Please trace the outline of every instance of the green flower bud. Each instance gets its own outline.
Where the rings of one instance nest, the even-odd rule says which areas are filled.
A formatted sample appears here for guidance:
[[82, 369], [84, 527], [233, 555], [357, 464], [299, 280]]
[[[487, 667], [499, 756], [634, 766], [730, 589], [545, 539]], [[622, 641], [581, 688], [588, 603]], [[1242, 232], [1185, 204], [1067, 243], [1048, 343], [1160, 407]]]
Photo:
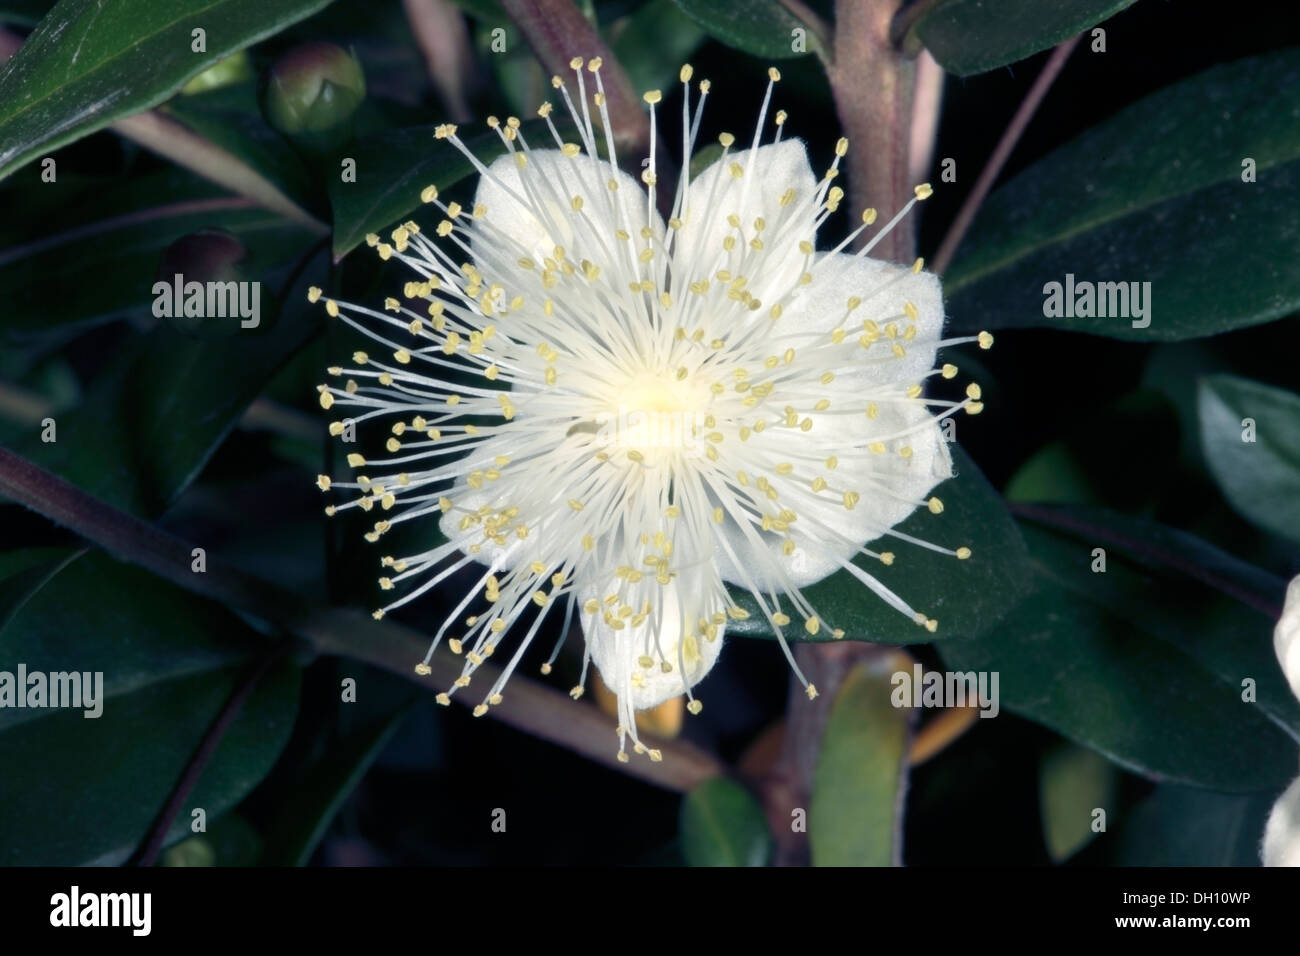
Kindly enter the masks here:
[[250, 59], [246, 50], [240, 50], [230, 56], [220, 60], [206, 70], [189, 80], [182, 88], [180, 92], [186, 96], [253, 79], [254, 74]]
[[311, 137], [323, 133], [349, 134], [352, 117], [365, 95], [365, 81], [361, 66], [355, 55], [333, 44], [314, 42], [296, 47], [278, 59], [269, 72], [263, 103], [265, 116], [273, 127], [291, 137]]

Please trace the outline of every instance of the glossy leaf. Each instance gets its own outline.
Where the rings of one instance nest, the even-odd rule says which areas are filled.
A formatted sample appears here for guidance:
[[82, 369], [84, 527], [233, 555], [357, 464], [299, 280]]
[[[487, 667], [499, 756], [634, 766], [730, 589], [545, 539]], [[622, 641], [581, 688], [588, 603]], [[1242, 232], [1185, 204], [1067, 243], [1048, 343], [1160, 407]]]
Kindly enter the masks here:
[[[959, 475], [939, 485], [934, 492], [944, 502], [944, 512], [937, 516], [921, 508], [898, 527], [901, 532], [948, 547], [970, 546], [973, 555], [964, 561], [886, 537], [875, 548], [891, 550], [897, 555], [892, 566], [860, 556], [857, 563], [915, 608], [940, 622], [934, 634], [887, 604], [845, 570], [802, 590], [825, 624], [816, 636], [807, 635], [800, 618], [783, 630], [787, 640], [833, 641], [832, 628], [843, 629], [845, 638], [893, 644], [923, 643], [960, 634], [975, 635], [986, 633], [1019, 600], [1029, 573], [1024, 543], [1001, 498], [960, 448], [954, 449], [954, 465]], [[732, 587], [732, 600], [750, 613], [748, 620], [728, 622], [728, 635], [775, 637], [771, 626], [747, 591]], [[785, 612], [793, 618], [794, 613], [786, 601]]]
[[[1282, 317], [1300, 306], [1300, 224], [1291, 212], [1300, 200], [1300, 50], [1290, 49], [1212, 68], [1143, 99], [1039, 161], [995, 192], [984, 205], [944, 283], [951, 315], [961, 328], [1051, 327], [1132, 340], [1173, 340], [1205, 336]], [[1048, 283], [1066, 281], [1087, 282], [1150, 283], [1146, 317], [1050, 317], [1044, 314]], [[1255, 163], [1257, 182], [1243, 182], [1245, 159]], [[1117, 288], [1112, 304], [1117, 312], [1122, 305]]]
[[814, 866], [888, 866], [901, 864], [902, 845], [902, 811], [912, 725], [917, 711], [913, 708], [895, 707], [891, 701], [893, 672], [906, 671], [910, 677], [912, 658], [899, 651], [886, 651], [875, 659], [857, 665], [842, 682], [833, 704], [816, 764], [808, 824]]
[[[1129, 770], [1159, 780], [1230, 791], [1264, 790], [1294, 777], [1294, 755], [1300, 735], [1300, 710], [1277, 666], [1271, 639], [1274, 605], [1280, 606], [1281, 582], [1189, 535], [1151, 522], [1084, 508], [1040, 508], [1035, 522], [1023, 525], [1035, 568], [1032, 589], [1026, 600], [989, 636], [940, 643], [940, 655], [952, 670], [998, 671], [1002, 706], [1099, 752]], [[1097, 548], [1105, 549], [1106, 572], [1094, 572]], [[1256, 700], [1245, 699], [1248, 679]], [[1047, 530], [1047, 518], [1064, 530]]]
[[1214, 375], [1199, 381], [1198, 408], [1202, 446], [1211, 473], [1233, 508], [1261, 528], [1300, 541], [1300, 395], [1229, 375]]
[[1062, 42], [1108, 18], [1132, 4], [1135, 0], [1000, 0], [996, 4], [984, 0], [941, 0], [917, 21], [914, 30], [929, 51], [947, 71], [963, 76], [988, 71], [1025, 58]]
[[[207, 729], [246, 670], [252, 654], [265, 651], [267, 644], [235, 615], [136, 569], [97, 554], [77, 559], [35, 592], [0, 631], [7, 669], [23, 662], [30, 672], [102, 672], [101, 716], [87, 719], [81, 709], [0, 709], [0, 749], [5, 755], [6, 772], [0, 775], [0, 858], [6, 864], [68, 865], [121, 862], [138, 846]], [[202, 807], [211, 821], [242, 798], [268, 772], [288, 737], [296, 711], [299, 674], [287, 663], [262, 678], [226, 735], [168, 836], [171, 841], [189, 833], [189, 809]]]
[[813, 33], [778, 0], [675, 0], [684, 12], [702, 26], [711, 36], [728, 45], [757, 57], [782, 59], [800, 55], [792, 49], [794, 29], [802, 29], [806, 35], [807, 52], [812, 52], [816, 41]]
[[[35, 158], [131, 114], [159, 104], [189, 80], [229, 54], [273, 34], [324, 7], [330, 0], [133, 0], [107, 4], [93, 0], [60, 0], [0, 74], [0, 179]], [[202, 51], [196, 50], [195, 30], [204, 30]]]
[[771, 851], [771, 839], [761, 806], [752, 794], [738, 783], [724, 778], [715, 778], [700, 784], [683, 799], [680, 816], [680, 837], [682, 852], [688, 865], [718, 867], [765, 866]]

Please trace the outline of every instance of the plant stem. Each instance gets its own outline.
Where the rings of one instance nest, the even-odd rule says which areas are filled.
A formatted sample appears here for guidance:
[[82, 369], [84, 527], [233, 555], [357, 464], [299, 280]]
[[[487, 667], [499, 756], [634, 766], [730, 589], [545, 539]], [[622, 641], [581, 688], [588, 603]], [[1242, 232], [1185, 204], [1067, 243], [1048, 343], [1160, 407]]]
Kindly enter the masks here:
[[255, 686], [284, 654], [288, 647], [282, 644], [257, 660], [237, 684], [221, 710], [208, 729], [134, 858], [135, 866], [148, 867], [154, 864], [170, 829], [186, 798], [193, 789], [216, 751], [221, 740], [240, 712]]
[[603, 60], [602, 77], [616, 145], [639, 159], [648, 153], [650, 142], [649, 120], [638, 93], [621, 65], [595, 29], [571, 0], [500, 0], [503, 8], [523, 33], [543, 65], [550, 73], [564, 77], [571, 76], [570, 60], [575, 56], [590, 60], [598, 56]]
[[1056, 47], [1016, 111], [941, 243], [933, 259], [932, 268], [936, 273], [943, 273], [952, 260], [956, 250], [1005, 163], [1053, 82], [1062, 70], [1079, 37], [1075, 36]]
[[[204, 573], [191, 571], [193, 544], [108, 505], [6, 449], [0, 447], [0, 494], [36, 511], [123, 560], [136, 564], [187, 590], [266, 619], [309, 643], [316, 652], [359, 659], [429, 687], [413, 670], [429, 643], [425, 635], [392, 621], [375, 622], [369, 615], [350, 610], [320, 607], [209, 555]], [[637, 758], [624, 765], [616, 760], [613, 723], [591, 705], [572, 702], [565, 693], [516, 675], [511, 678], [502, 703], [488, 711], [499, 720], [620, 771], [671, 790], [684, 791], [725, 770], [715, 756], [683, 740], [655, 741], [665, 758], [659, 763]], [[434, 656], [430, 681], [440, 687], [450, 685], [461, 673], [461, 660], [447, 652]], [[501, 672], [486, 662], [476, 672], [476, 680], [487, 686]]]
[[[915, 65], [897, 50], [891, 40], [891, 26], [901, 0], [837, 0], [833, 64], [827, 71], [841, 124], [851, 144], [848, 155], [849, 194], [854, 216], [869, 206], [880, 210], [882, 221], [892, 216], [911, 196], [912, 184], [909, 179], [909, 152]], [[915, 255], [915, 221], [910, 215], [898, 224], [876, 247], [875, 257], [909, 263]]]

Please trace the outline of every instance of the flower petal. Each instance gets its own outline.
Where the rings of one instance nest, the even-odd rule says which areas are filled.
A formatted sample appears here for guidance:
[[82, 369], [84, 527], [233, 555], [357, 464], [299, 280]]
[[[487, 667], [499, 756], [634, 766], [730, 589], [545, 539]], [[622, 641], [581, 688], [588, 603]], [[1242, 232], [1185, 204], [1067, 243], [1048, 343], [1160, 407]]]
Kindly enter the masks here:
[[1271, 811], [1266, 824], [1262, 845], [1262, 861], [1265, 866], [1280, 866], [1295, 867], [1300, 866], [1300, 778], [1296, 779], [1280, 796]]
[[[838, 467], [831, 475], [829, 488], [817, 494], [802, 491], [796, 499], [783, 493], [782, 500], [799, 515], [788, 531], [796, 546], [789, 556], [782, 554], [780, 536], [764, 533], [768, 562], [746, 562], [741, 570], [721, 546], [716, 557], [722, 579], [737, 585], [756, 580], [761, 587], [773, 587], [769, 562], [777, 562], [785, 575], [798, 587], [811, 585], [841, 568], [841, 561], [851, 559], [860, 547], [880, 537], [911, 514], [934, 486], [952, 475], [951, 454], [938, 423], [919, 400], [881, 403], [875, 420], [862, 415], [834, 418], [835, 404], [824, 415], [812, 414], [815, 423], [810, 433], [834, 434], [834, 442], [827, 445], [826, 454], [838, 457]], [[752, 543], [741, 528], [729, 519], [720, 529], [733, 551], [743, 559], [754, 554]], [[842, 490], [856, 491], [860, 496], [852, 510], [845, 507]], [[888, 436], [902, 436], [887, 439], [883, 453], [870, 452], [868, 444]], [[803, 490], [808, 488], [807, 476], [791, 476], [800, 479]], [[911, 450], [906, 458], [898, 452], [905, 447]]]
[[[939, 277], [929, 272], [914, 273], [911, 267], [844, 253], [820, 255], [811, 271], [814, 281], [800, 288], [785, 308], [776, 330], [829, 334], [839, 328], [847, 329], [844, 352], [846, 363], [836, 375], [849, 374], [879, 382], [917, 383], [934, 365], [945, 313]], [[895, 340], [906, 352], [900, 359], [891, 352], [892, 343], [885, 335], [866, 349], [854, 351], [851, 344], [859, 338], [868, 319], [882, 329], [891, 322], [896, 323], [900, 337]], [[846, 306], [853, 297], [862, 300], [851, 312]], [[904, 338], [910, 326], [916, 327], [911, 340]], [[914, 309], [915, 319], [908, 316]]]
[[[631, 618], [623, 619], [624, 627], [616, 630], [607, 623], [602, 612], [583, 615], [583, 626], [592, 659], [609, 689], [620, 698], [620, 709], [629, 702], [632, 710], [648, 709], [683, 694], [688, 687], [694, 687], [711, 669], [721, 650], [726, 624], [718, 626], [713, 640], [701, 634], [695, 622], [707, 615], [702, 596], [691, 593], [678, 579], [662, 587], [649, 578], [647, 590], [654, 588], [661, 594], [655, 612], [638, 625], [633, 625]], [[593, 598], [600, 602], [607, 594], [615, 592], [623, 581], [607, 581], [605, 587], [591, 586], [579, 590], [579, 604]], [[666, 672], [662, 666], [665, 662], [672, 668]]]
[[1274, 631], [1274, 641], [1275, 651], [1282, 669], [1294, 694], [1300, 700], [1300, 575], [1289, 582], [1283, 612]]
[[[560, 246], [571, 263], [589, 260], [609, 272], [613, 266], [627, 262], [634, 269], [636, 251], [645, 247], [640, 231], [649, 224], [655, 238], [661, 239], [665, 228], [656, 210], [649, 210], [645, 190], [631, 176], [583, 153], [570, 157], [557, 150], [529, 150], [522, 171], [516, 162], [524, 153], [502, 155], [488, 167], [488, 174], [480, 177], [474, 204], [486, 208], [485, 216], [473, 223], [471, 246], [477, 266], [485, 272], [501, 278], [503, 273], [527, 280], [529, 274], [519, 268], [518, 260], [524, 256], [540, 264]], [[620, 229], [634, 238], [620, 241], [614, 234]]]
[[[816, 208], [812, 201], [818, 186], [808, 162], [805, 146], [800, 140], [792, 139], [783, 142], [731, 153], [709, 166], [689, 184], [681, 228], [677, 230], [674, 251], [674, 285], [684, 287], [698, 279], [713, 279], [720, 268], [748, 279], [748, 290], [769, 305], [794, 288], [805, 267], [806, 256], [798, 244], [815, 240]], [[723, 247], [728, 236], [736, 240], [730, 252]], [[757, 238], [763, 247], [756, 250], [750, 243]], [[733, 226], [727, 218], [734, 215], [740, 226]], [[763, 230], [755, 229], [756, 220], [763, 220]]]

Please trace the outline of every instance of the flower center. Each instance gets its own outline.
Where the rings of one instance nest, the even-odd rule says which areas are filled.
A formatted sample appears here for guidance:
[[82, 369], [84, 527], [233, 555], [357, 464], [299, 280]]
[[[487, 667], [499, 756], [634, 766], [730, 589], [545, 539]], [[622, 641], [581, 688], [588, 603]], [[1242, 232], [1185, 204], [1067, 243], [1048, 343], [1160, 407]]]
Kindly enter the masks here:
[[647, 371], [634, 375], [619, 392], [616, 403], [601, 430], [607, 444], [644, 451], [698, 453], [706, 428], [707, 410], [712, 396], [708, 388], [694, 377], [680, 373]]

